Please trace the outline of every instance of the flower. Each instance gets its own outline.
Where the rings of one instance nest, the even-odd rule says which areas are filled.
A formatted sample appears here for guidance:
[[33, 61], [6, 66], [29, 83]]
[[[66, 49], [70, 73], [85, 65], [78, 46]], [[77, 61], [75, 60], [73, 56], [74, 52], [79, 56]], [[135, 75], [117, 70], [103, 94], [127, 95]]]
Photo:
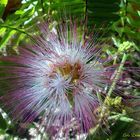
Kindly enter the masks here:
[[[39, 25], [40, 35], [34, 36], [33, 37], [35, 43], [31, 46], [19, 47], [19, 55], [15, 56], [5, 56], [0, 58], [1, 61], [6, 63], [0, 66], [0, 75], [4, 74], [1, 78], [0, 82], [4, 85], [6, 93], [1, 97], [1, 100], [4, 105], [4, 107], [8, 108], [9, 112], [15, 120], [21, 120], [26, 123], [33, 122], [36, 117], [40, 116], [44, 116], [44, 124], [47, 130], [50, 128], [55, 129], [52, 127], [59, 128], [53, 131], [58, 132], [60, 128], [62, 128], [70, 125], [70, 122], [74, 120], [79, 127], [74, 128], [83, 133], [85, 133], [96, 124], [96, 116], [94, 110], [98, 107], [99, 103], [96, 93], [104, 90], [110, 84], [113, 71], [114, 67], [105, 67], [104, 64], [105, 62], [101, 61], [101, 48], [96, 47], [96, 42], [93, 41], [92, 36], [85, 40], [84, 30], [82, 35], [81, 32], [75, 23], [64, 23], [56, 28], [50, 28], [49, 24], [47, 23]], [[9, 84], [8, 85], [2, 82], [5, 81]]]

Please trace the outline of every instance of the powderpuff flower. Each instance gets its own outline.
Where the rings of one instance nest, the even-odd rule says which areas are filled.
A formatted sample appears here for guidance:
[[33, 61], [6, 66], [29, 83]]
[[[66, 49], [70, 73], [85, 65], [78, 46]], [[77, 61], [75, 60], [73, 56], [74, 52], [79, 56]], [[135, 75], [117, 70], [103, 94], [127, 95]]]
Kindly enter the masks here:
[[71, 122], [76, 123], [79, 128], [75, 128], [81, 133], [87, 133], [89, 129], [95, 126], [96, 122], [96, 117], [94, 111], [98, 106], [99, 102], [96, 94], [97, 92], [101, 93], [105, 88], [109, 86], [111, 82], [111, 77], [113, 74], [115, 68], [110, 66], [105, 66], [106, 61], [101, 60], [101, 47], [96, 47], [97, 45], [94, 39], [90, 36], [85, 40], [85, 32], [81, 32], [75, 23], [70, 22], [69, 24], [64, 23], [55, 28], [51, 28], [48, 23], [44, 23], [39, 25], [40, 35], [33, 36], [34, 44], [32, 45], [28, 45], [23, 47], [19, 47], [19, 54], [15, 56], [6, 56], [0, 57], [0, 59], [3, 63], [0, 67], [0, 83], [4, 88], [4, 94], [0, 99], [2, 103], [14, 120], [19, 120], [26, 123], [30, 123], [34, 121], [36, 117], [40, 116], [44, 116], [44, 124], [47, 130], [53, 130], [52, 135], [58, 132], [58, 129], [69, 126]]

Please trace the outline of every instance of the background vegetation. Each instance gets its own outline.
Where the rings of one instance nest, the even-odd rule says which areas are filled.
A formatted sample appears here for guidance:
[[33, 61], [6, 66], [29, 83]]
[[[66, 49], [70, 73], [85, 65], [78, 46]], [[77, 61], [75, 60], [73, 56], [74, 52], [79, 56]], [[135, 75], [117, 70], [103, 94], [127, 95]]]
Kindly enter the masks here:
[[[95, 32], [98, 28], [103, 25], [105, 31], [105, 26], [109, 30], [106, 36], [112, 43], [111, 47], [107, 48], [104, 48], [104, 50], [107, 54], [112, 56], [119, 53], [119, 57], [116, 57], [115, 63], [120, 63], [123, 55], [124, 50], [127, 54], [129, 63], [129, 66], [140, 67], [140, 0], [0, 0], [0, 55], [9, 55], [18, 53], [18, 47], [25, 44], [28, 40], [27, 34], [33, 34], [32, 26], [40, 19], [54, 19], [59, 20], [59, 17], [63, 17], [62, 15], [66, 16], [64, 17], [70, 16], [78, 21], [83, 21], [87, 20], [87, 29], [92, 30], [95, 25]], [[115, 118], [114, 121], [108, 124], [110, 131], [107, 132], [103, 130], [104, 128], [99, 129], [96, 133], [91, 133], [87, 139], [102, 140], [140, 139], [140, 129], [139, 124], [140, 120], [139, 107], [135, 106], [132, 110], [132, 105], [123, 111], [129, 110], [129, 116], [120, 116]], [[27, 130], [19, 132], [17, 130], [20, 128], [25, 129], [18, 124], [10, 121], [11, 120], [5, 112], [4, 110], [0, 109], [0, 139], [12, 139], [17, 138], [21, 139], [23, 138], [30, 139], [31, 137], [41, 139], [50, 139], [40, 131], [38, 135], [33, 137], [29, 130], [36, 127], [35, 124], [31, 124]], [[139, 88], [133, 89], [133, 87], [129, 87], [129, 92], [126, 94], [135, 95], [139, 95]], [[133, 77], [135, 85], [140, 80], [137, 73], [130, 73], [131, 77]], [[139, 137], [125, 137], [124, 134], [131, 134], [129, 133], [139, 134]], [[0, 87], [0, 95], [4, 94]], [[140, 87], [138, 84], [137, 87]]]

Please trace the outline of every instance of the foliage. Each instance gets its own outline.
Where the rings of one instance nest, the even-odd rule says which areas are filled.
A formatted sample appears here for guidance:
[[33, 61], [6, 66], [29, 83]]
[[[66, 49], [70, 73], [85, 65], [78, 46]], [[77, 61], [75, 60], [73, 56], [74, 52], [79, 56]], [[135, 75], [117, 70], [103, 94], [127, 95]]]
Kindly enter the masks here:
[[[111, 56], [116, 56], [114, 59], [114, 64], [120, 63], [123, 57], [124, 51], [127, 55], [127, 60], [130, 66], [136, 67], [140, 67], [140, 4], [140, 0], [70, 0], [23, 0], [0, 0], [0, 55], [14, 55], [18, 53], [18, 48], [29, 41], [28, 35], [29, 36], [35, 33], [32, 27], [37, 21], [42, 20], [48, 20], [55, 19], [59, 22], [60, 17], [65, 17], [63, 18], [70, 17], [82, 23], [87, 20], [87, 29], [92, 30], [95, 26], [95, 31], [99, 29], [100, 26], [107, 27], [108, 32], [102, 31], [106, 33], [106, 36], [109, 40], [109, 47], [103, 48], [106, 53]], [[134, 117], [133, 114], [134, 111], [138, 112], [140, 108], [136, 106], [132, 110], [131, 106], [127, 107], [128, 106], [123, 105], [118, 114], [114, 114], [113, 112], [109, 110], [110, 118], [105, 118], [111, 121], [106, 123], [111, 127], [107, 128], [98, 128], [95, 134], [93, 130], [90, 135], [86, 139], [105, 140], [110, 140], [127, 139], [127, 137], [123, 137], [123, 134], [135, 133], [140, 135], [140, 127], [136, 124], [140, 121], [139, 119], [140, 114], [136, 113]], [[0, 138], [12, 139], [13, 137], [26, 138], [30, 138], [28, 131], [23, 127], [18, 125], [11, 122], [11, 118], [4, 112], [8, 112], [0, 109]], [[117, 105], [122, 103], [120, 98], [109, 98], [106, 106], [112, 106], [116, 103]], [[128, 95], [139, 95], [140, 90], [138, 88], [134, 89], [130, 86], [129, 91], [126, 91]], [[130, 73], [135, 80], [133, 81], [136, 83], [140, 80], [137, 73]], [[42, 132], [38, 132], [40, 133], [39, 139], [47, 139], [47, 133], [45, 136]], [[31, 124], [28, 129], [36, 128], [36, 124]], [[0, 85], [0, 95], [4, 94]], [[24, 133], [16, 130], [23, 129]], [[107, 130], [110, 128], [111, 132]], [[114, 108], [117, 110], [116, 105]], [[103, 132], [102, 129], [106, 129]]]

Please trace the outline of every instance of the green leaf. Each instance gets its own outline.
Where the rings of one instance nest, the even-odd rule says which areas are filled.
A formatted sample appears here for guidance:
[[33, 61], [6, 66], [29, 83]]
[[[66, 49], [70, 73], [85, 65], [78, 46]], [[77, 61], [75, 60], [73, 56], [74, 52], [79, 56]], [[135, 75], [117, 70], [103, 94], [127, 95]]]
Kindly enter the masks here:
[[18, 10], [14, 13], [17, 15], [21, 15], [25, 13], [26, 12], [22, 10]]
[[124, 115], [125, 114], [118, 114], [116, 115], [111, 116], [110, 115], [109, 120], [115, 119], [113, 120], [119, 120], [125, 122], [133, 122], [134, 120], [134, 119]]
[[0, 4], [2, 4], [6, 6], [8, 1], [9, 0], [0, 0]]
[[10, 30], [6, 32], [2, 39], [0, 43], [0, 48], [3, 48], [9, 40], [10, 39], [12, 35], [14, 35], [16, 31], [14, 30]]
[[35, 8], [33, 6], [32, 8], [28, 10], [22, 15], [21, 14], [21, 18], [25, 17], [29, 17], [33, 15], [35, 11]]
[[7, 4], [8, 0], [0, 0], [0, 19], [2, 17], [4, 10]]
[[109, 24], [107, 23], [112, 23], [114, 21], [118, 20], [120, 18], [118, 14], [119, 8], [120, 10], [119, 3], [118, 1], [110, 0], [106, 1], [102, 0], [88, 0], [86, 4], [86, 8], [87, 10], [86, 14], [88, 17], [88, 26], [92, 26], [92, 25], [96, 24], [96, 26], [100, 26], [104, 23]]
[[125, 122], [133, 122], [134, 120], [134, 119], [124, 116], [122, 116], [118, 119]]
[[6, 29], [7, 28], [2, 27], [4, 28], [0, 28], [0, 36], [4, 34]]
[[7, 127], [7, 122], [6, 121], [0, 113], [0, 129], [5, 130]]

